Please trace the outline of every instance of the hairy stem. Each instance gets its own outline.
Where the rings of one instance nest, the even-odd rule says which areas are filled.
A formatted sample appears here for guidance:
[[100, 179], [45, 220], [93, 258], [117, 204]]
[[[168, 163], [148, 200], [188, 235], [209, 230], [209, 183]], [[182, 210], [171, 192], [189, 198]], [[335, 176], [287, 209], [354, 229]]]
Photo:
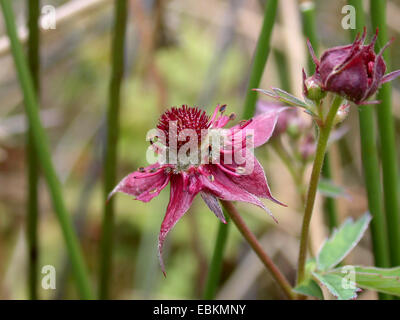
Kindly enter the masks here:
[[226, 211], [241, 233], [246, 240], [276, 281], [289, 299], [295, 299], [296, 297], [289, 282], [286, 278], [280, 271], [271, 259], [265, 252], [255, 236], [250, 230], [245, 223], [232, 203], [227, 201], [221, 201], [222, 204]]
[[336, 114], [340, 106], [342, 100], [339, 96], [335, 96], [326, 118], [319, 126], [318, 142], [309, 185], [306, 201], [305, 213], [304, 213], [301, 233], [299, 254], [298, 263], [298, 267], [297, 284], [301, 283], [304, 279], [305, 275], [305, 267], [307, 255], [307, 250], [310, 224], [317, 191], [318, 184], [325, 155], [327, 149], [327, 145], [330, 133], [333, 127]]
[[[315, 5], [314, 1], [303, 1], [300, 5], [303, 23], [303, 32], [305, 36], [309, 39], [314, 49], [314, 51], [318, 56], [319, 46], [319, 42], [317, 37], [317, 33], [315, 11]], [[326, 215], [329, 228], [331, 231], [338, 226], [338, 217], [335, 199], [328, 196], [324, 201], [324, 211]], [[332, 173], [330, 161], [330, 157], [329, 153], [326, 153], [324, 163], [322, 169], [322, 176], [328, 179], [332, 179]], [[315, 72], [315, 66], [310, 54], [308, 56], [308, 73], [311, 74]]]

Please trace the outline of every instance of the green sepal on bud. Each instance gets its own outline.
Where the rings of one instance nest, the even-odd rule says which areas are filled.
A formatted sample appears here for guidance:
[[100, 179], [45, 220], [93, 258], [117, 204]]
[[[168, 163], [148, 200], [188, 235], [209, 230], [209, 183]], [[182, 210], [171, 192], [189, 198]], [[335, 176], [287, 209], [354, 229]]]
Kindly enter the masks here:
[[322, 89], [320, 81], [314, 76], [313, 76], [306, 78], [306, 75], [303, 69], [303, 93], [306, 98], [312, 101], [314, 101], [318, 103], [320, 101], [325, 97], [327, 93]]

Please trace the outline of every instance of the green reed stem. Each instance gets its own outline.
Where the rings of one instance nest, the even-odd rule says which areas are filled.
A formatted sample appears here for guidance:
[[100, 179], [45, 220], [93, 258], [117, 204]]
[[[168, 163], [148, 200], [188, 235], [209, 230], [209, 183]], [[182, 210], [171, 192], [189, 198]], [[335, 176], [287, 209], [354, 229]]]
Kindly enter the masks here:
[[114, 200], [112, 199], [106, 203], [107, 197], [115, 186], [116, 180], [117, 146], [118, 142], [119, 130], [120, 96], [120, 90], [123, 77], [124, 67], [124, 52], [128, 5], [126, 0], [116, 0], [114, 12], [114, 31], [112, 45], [112, 65], [111, 78], [109, 88], [109, 97], [107, 113], [107, 133], [105, 149], [104, 172], [104, 200], [105, 204], [102, 225], [101, 250], [100, 257], [100, 272], [99, 299], [109, 299], [109, 290], [112, 273], [112, 256], [113, 242], [114, 220]]
[[246, 240], [268, 270], [274, 279], [279, 285], [284, 292], [287, 297], [292, 300], [296, 298], [296, 294], [292, 290], [292, 288], [289, 282], [279, 269], [265, 252], [255, 236], [250, 230], [247, 226], [235, 207], [232, 202], [226, 201], [221, 201], [224, 208], [242, 235]]
[[[276, 15], [278, 0], [269, 0], [265, 8], [263, 25], [260, 33], [251, 69], [247, 93], [244, 105], [243, 118], [251, 118], [254, 114], [257, 96], [256, 92], [255, 92], [250, 89], [258, 87], [265, 67], [269, 52], [270, 46], [270, 40]], [[219, 279], [222, 263], [224, 249], [226, 245], [229, 224], [225, 225], [221, 224], [218, 231], [217, 240], [215, 245], [212, 259], [209, 270], [208, 279]], [[208, 280], [205, 289], [204, 297], [212, 300], [215, 296], [216, 288], [212, 288], [215, 284]]]
[[319, 129], [317, 147], [307, 194], [305, 211], [303, 219], [300, 242], [299, 256], [298, 261], [298, 267], [297, 284], [300, 284], [304, 280], [305, 274], [305, 266], [306, 262], [309, 233], [309, 230], [316, 194], [320, 175], [323, 164], [328, 142], [329, 136], [333, 127], [334, 121], [337, 111], [341, 105], [342, 99], [341, 97], [335, 95], [333, 102], [325, 119], [322, 124], [319, 125]]
[[79, 293], [82, 298], [89, 299], [92, 297], [89, 280], [86, 268], [74, 229], [68, 215], [62, 195], [61, 186], [52, 163], [50, 150], [47, 136], [42, 126], [38, 112], [39, 108], [33, 82], [30, 74], [28, 65], [24, 55], [23, 50], [18, 38], [14, 15], [12, 8], [12, 2], [8, 0], [0, 0], [8, 35], [10, 40], [11, 48], [21, 87], [24, 97], [26, 112], [31, 130], [37, 156], [42, 168], [49, 190], [54, 209], [61, 227], [71, 261], [76, 282]]
[[250, 75], [244, 106], [243, 118], [247, 119], [252, 117], [254, 113], [257, 97], [257, 92], [250, 90], [254, 88], [258, 88], [261, 80], [270, 50], [270, 41], [276, 15], [278, 0], [268, 0], [264, 12], [264, 18], [262, 28], [258, 40], [257, 45], [253, 59], [253, 62]]
[[[374, 257], [376, 266], [381, 267], [390, 267], [387, 239], [386, 220], [383, 210], [380, 170], [377, 146], [376, 145], [376, 129], [374, 119], [374, 106], [364, 106], [359, 108], [359, 118], [361, 149], [361, 154], [368, 201], [369, 211], [373, 217], [371, 224], [371, 231]], [[350, 0], [347, 2], [356, 9], [356, 29], [350, 29], [352, 40], [356, 37], [357, 32], [362, 32], [365, 25], [365, 18], [363, 9], [362, 0]], [[381, 299], [387, 299], [390, 295], [380, 294]]]
[[216, 241], [210, 266], [210, 271], [208, 272], [203, 298], [209, 300], [215, 298], [220, 278], [222, 266], [223, 255], [226, 246], [229, 228], [228, 227], [229, 216], [224, 208], [224, 214], [227, 222], [226, 224], [220, 223]]
[[[37, 287], [38, 279], [38, 275], [39, 251], [37, 230], [38, 226], [38, 164], [37, 157], [34, 146], [32, 128], [29, 124], [26, 149], [28, 168], [27, 167], [28, 189], [27, 212], [27, 228], [28, 250], [28, 287], [29, 297], [32, 301], [38, 299], [38, 291]], [[39, 79], [40, 69], [39, 37], [40, 33], [39, 28], [40, 4], [40, 0], [27, 0], [28, 12], [28, 27], [29, 31], [28, 44], [28, 62], [32, 77], [33, 83], [37, 96], [39, 96], [40, 77]]]
[[[384, 199], [389, 245], [390, 260], [391, 266], [396, 266], [400, 265], [400, 211], [398, 199], [399, 192], [398, 183], [397, 152], [397, 148], [395, 139], [394, 120], [392, 116], [391, 89], [391, 83], [385, 83], [378, 92], [377, 98], [382, 102], [374, 108], [376, 108], [381, 146], [381, 154], [383, 178], [383, 183]], [[386, 0], [375, 0], [370, 2], [372, 24], [375, 28], [379, 27], [379, 35], [377, 43], [377, 51], [388, 41], [388, 37], [386, 21]], [[390, 70], [390, 61], [389, 52], [387, 49], [383, 55], [388, 69]]]
[[[318, 55], [319, 47], [319, 43], [317, 35], [316, 21], [315, 12], [315, 5], [314, 1], [305, 1], [300, 4], [303, 26], [303, 32], [305, 36], [309, 39], [313, 47], [316, 54]], [[331, 231], [338, 226], [338, 217], [335, 199], [328, 197], [324, 200], [324, 211], [326, 215], [328, 226]], [[330, 156], [328, 152], [325, 156], [324, 163], [322, 169], [322, 176], [327, 179], [332, 179], [332, 171], [330, 161]], [[307, 70], [309, 75], [315, 73], [315, 66], [313, 61], [310, 55], [308, 53], [308, 66]]]

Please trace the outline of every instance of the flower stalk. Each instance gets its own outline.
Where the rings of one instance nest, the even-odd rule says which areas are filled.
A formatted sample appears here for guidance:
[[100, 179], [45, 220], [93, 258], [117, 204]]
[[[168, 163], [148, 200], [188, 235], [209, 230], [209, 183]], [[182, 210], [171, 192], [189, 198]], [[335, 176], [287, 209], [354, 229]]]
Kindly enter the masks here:
[[104, 196], [105, 200], [104, 213], [102, 224], [101, 253], [100, 260], [100, 275], [99, 299], [109, 299], [109, 294], [110, 281], [112, 273], [112, 257], [113, 241], [114, 219], [114, 203], [113, 199], [106, 199], [116, 184], [116, 173], [117, 149], [119, 129], [120, 91], [123, 76], [124, 66], [124, 48], [128, 7], [127, 0], [118, 0], [115, 2], [114, 21], [114, 33], [112, 47], [112, 71], [109, 89], [109, 100], [107, 112], [107, 133], [105, 145], [104, 176]]
[[[303, 1], [300, 5], [303, 23], [303, 32], [305, 36], [309, 39], [313, 47], [316, 54], [318, 54], [319, 43], [318, 43], [315, 13], [315, 5], [314, 1]], [[334, 199], [328, 196], [324, 201], [324, 207], [326, 215], [329, 228], [331, 230], [338, 226], [338, 218], [336, 204]], [[322, 176], [328, 179], [332, 178], [331, 166], [329, 153], [326, 153], [324, 163], [322, 169]], [[315, 71], [315, 66], [312, 58], [309, 54], [308, 59], [308, 73], [313, 74]]]
[[342, 101], [341, 97], [335, 95], [332, 104], [324, 121], [318, 122], [319, 131], [316, 152], [307, 194], [305, 212], [304, 214], [301, 232], [298, 266], [297, 284], [299, 284], [305, 279], [305, 266], [306, 262], [309, 233], [309, 229], [319, 180], [327, 147], [329, 136], [334, 125], [335, 117]]
[[41, 124], [37, 98], [27, 62], [24, 56], [23, 50], [18, 38], [14, 15], [12, 8], [12, 2], [8, 0], [0, 0], [5, 23], [18, 76], [21, 88], [24, 96], [25, 108], [31, 130], [36, 152], [46, 180], [55, 212], [59, 221], [70, 258], [78, 290], [81, 298], [88, 299], [92, 298], [91, 290], [88, 275], [79, 244], [67, 211], [62, 195], [62, 190], [51, 159], [51, 155], [47, 136]]
[[292, 300], [296, 298], [296, 294], [292, 290], [292, 288], [289, 282], [286, 278], [280, 271], [271, 259], [265, 252], [255, 236], [250, 230], [247, 226], [235, 207], [232, 202], [226, 201], [221, 201], [222, 205], [240, 232], [246, 240], [268, 270], [285, 293], [288, 298]]

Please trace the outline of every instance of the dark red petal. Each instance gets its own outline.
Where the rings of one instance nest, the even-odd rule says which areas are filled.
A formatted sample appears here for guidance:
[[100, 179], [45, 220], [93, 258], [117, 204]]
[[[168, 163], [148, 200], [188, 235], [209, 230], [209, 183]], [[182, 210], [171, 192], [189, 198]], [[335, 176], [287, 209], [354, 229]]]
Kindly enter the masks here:
[[226, 224], [226, 220], [223, 213], [222, 209], [218, 200], [214, 195], [208, 192], [203, 192], [203, 190], [200, 194], [202, 198], [209, 208], [216, 216], [219, 219], [224, 223]]
[[[204, 165], [204, 175], [200, 177], [201, 181], [203, 185], [203, 191], [207, 191], [211, 193], [217, 197], [223, 200], [230, 201], [240, 201], [250, 203], [260, 207], [266, 211], [276, 221], [272, 214], [257, 197], [246, 190], [242, 188], [231, 180], [224, 172], [217, 167], [212, 165]], [[212, 175], [212, 179], [207, 178]]]
[[[158, 246], [158, 252], [160, 265], [165, 276], [165, 268], [164, 263], [162, 257], [162, 250], [164, 241], [168, 233], [175, 225], [181, 217], [185, 214], [192, 204], [193, 200], [197, 193], [196, 192], [190, 193], [187, 189], [194, 189], [189, 186], [185, 186], [184, 179], [181, 174], [173, 174], [170, 179], [171, 185], [170, 194], [170, 198], [169, 202], [164, 219], [162, 223], [159, 235]], [[192, 183], [197, 183], [197, 181], [192, 181]]]
[[[281, 112], [287, 109], [287, 107], [282, 107], [280, 108], [274, 108], [267, 112], [258, 115], [251, 119], [245, 127], [244, 125], [243, 130], [239, 124], [231, 128], [231, 133], [234, 137], [235, 141], [243, 139], [245, 139], [248, 134], [254, 134], [254, 148], [264, 144], [270, 139], [274, 131], [280, 112]], [[242, 137], [241, 139], [240, 139], [240, 132]]]
[[254, 155], [249, 155], [247, 161], [253, 161], [253, 171], [249, 174], [245, 174], [238, 176], [234, 175], [228, 176], [230, 180], [241, 188], [253, 194], [258, 197], [266, 198], [278, 204], [285, 206], [285, 205], [274, 198], [271, 193], [264, 170]]
[[165, 167], [161, 166], [158, 164], [154, 164], [140, 170], [134, 172], [125, 177], [114, 189], [109, 195], [108, 198], [111, 198], [114, 194], [118, 192], [122, 192], [134, 196], [138, 200], [145, 202], [149, 201], [160, 193], [163, 188], [168, 184], [169, 180], [169, 175], [165, 171]]
[[368, 75], [366, 65], [360, 60], [362, 56], [358, 56], [350, 61], [345, 67], [345, 70], [339, 73], [333, 73], [326, 79], [325, 86], [326, 90], [338, 93], [338, 94], [346, 96], [350, 101], [358, 102], [362, 100], [365, 94], [368, 89]]

